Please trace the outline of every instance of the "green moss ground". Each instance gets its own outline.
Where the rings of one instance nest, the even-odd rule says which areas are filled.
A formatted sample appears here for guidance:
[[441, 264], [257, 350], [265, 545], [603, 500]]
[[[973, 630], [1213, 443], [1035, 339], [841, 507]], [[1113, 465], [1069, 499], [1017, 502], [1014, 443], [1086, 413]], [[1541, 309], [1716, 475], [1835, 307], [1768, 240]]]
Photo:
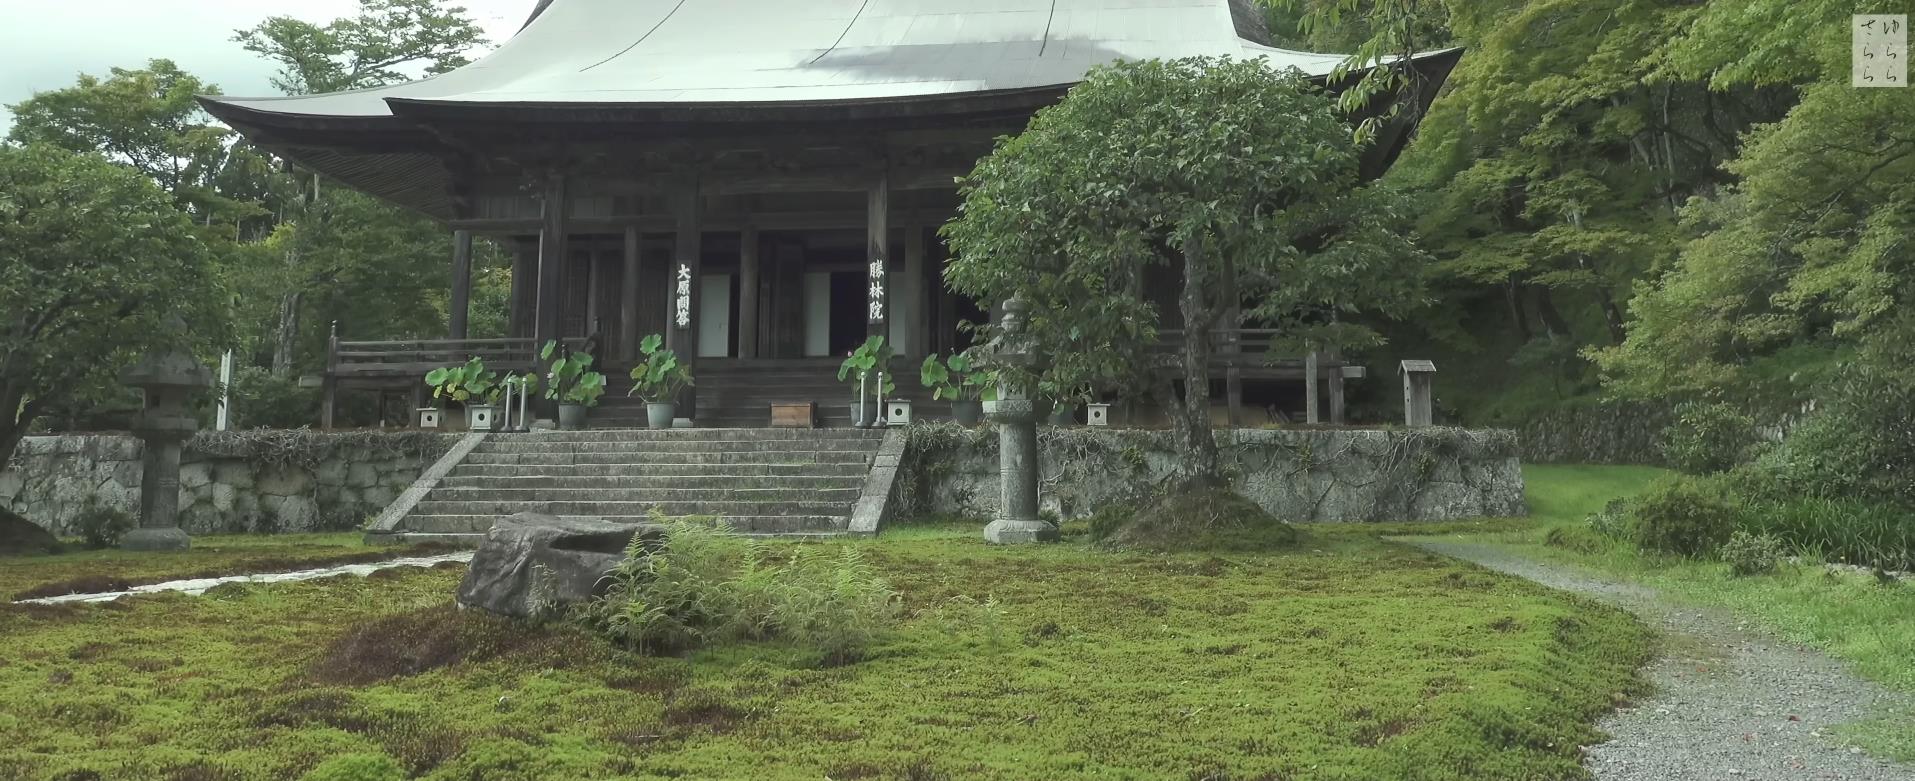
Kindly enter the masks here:
[[42, 557], [0, 557], [0, 602], [21, 596], [40, 596], [62, 593], [107, 591], [177, 579], [235, 574], [286, 571], [422, 553], [420, 548], [373, 547], [362, 544], [360, 532], [320, 534], [195, 536], [191, 550], [175, 552], [136, 553], [119, 550], [82, 551]]
[[[200, 598], [172, 595], [85, 606], [0, 609], [0, 779], [295, 779], [341, 754], [383, 755], [422, 778], [975, 779], [1581, 779], [1578, 745], [1599, 739], [1589, 724], [1639, 685], [1633, 671], [1651, 650], [1647, 631], [1619, 612], [1340, 528], [1306, 528], [1303, 546], [1286, 552], [1144, 556], [1099, 551], [1080, 540], [1039, 548], [988, 548], [973, 527], [905, 528], [858, 544], [906, 597], [907, 619], [865, 662], [821, 670], [806, 651], [764, 644], [662, 659], [631, 656], [571, 627], [521, 628], [451, 610], [458, 568], [270, 586], [225, 587]], [[13, 570], [66, 567], [57, 560], [7, 560], [11, 583], [57, 578]]]
[[[1524, 468], [1535, 525], [1475, 533], [1476, 539], [1509, 545], [1530, 556], [1604, 572], [1650, 586], [1681, 602], [1723, 608], [1756, 620], [1787, 639], [1821, 649], [1848, 662], [1858, 674], [1902, 691], [1915, 692], [1915, 585], [1885, 586], [1866, 576], [1832, 576], [1819, 564], [1785, 565], [1774, 574], [1742, 578], [1732, 577], [1726, 564], [1650, 554], [1582, 532], [1585, 519], [1610, 498], [1637, 494], [1664, 471], [1644, 467], [1556, 466], [1534, 465]], [[1915, 726], [1905, 721], [1855, 724], [1846, 736], [1876, 752], [1915, 762]], [[1546, 544], [1551, 529], [1572, 528], [1576, 549]]]

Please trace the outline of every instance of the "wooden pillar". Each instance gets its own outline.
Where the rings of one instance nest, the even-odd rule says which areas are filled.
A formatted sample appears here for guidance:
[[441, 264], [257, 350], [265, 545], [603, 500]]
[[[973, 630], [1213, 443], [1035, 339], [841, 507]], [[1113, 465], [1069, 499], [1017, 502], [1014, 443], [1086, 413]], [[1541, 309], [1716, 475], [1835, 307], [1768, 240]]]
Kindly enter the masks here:
[[537, 243], [529, 241], [515, 241], [512, 246], [513, 256], [511, 283], [509, 322], [506, 336], [513, 338], [530, 338], [534, 329], [533, 322], [536, 308], [537, 270]]
[[886, 269], [888, 251], [890, 186], [888, 172], [879, 172], [868, 192], [867, 211], [867, 282], [868, 336], [888, 336], [888, 320], [890, 313], [889, 279]]
[[473, 239], [469, 230], [454, 230], [453, 235], [454, 250], [453, 255], [449, 314], [449, 339], [462, 340], [469, 337], [470, 300], [472, 285], [471, 262]]
[[902, 298], [908, 303], [909, 310], [898, 314], [909, 325], [910, 345], [900, 347], [908, 347], [912, 357], [920, 357], [930, 353], [928, 315], [930, 309], [925, 270], [926, 262], [925, 229], [918, 225], [910, 225], [905, 232], [904, 277], [907, 285]]
[[623, 265], [620, 296], [620, 323], [619, 327], [621, 354], [626, 360], [636, 362], [639, 358], [639, 309], [640, 233], [636, 225], [624, 228]]
[[740, 271], [738, 357], [742, 359], [754, 359], [759, 356], [760, 276], [761, 244], [759, 231], [754, 227], [747, 226], [740, 234]]
[[1306, 422], [1311, 425], [1316, 425], [1321, 422], [1319, 410], [1319, 353], [1312, 349], [1305, 358], [1306, 412]]
[[[668, 342], [680, 360], [695, 372], [699, 349], [699, 320], [701, 299], [702, 243], [702, 202], [695, 182], [688, 182], [674, 196], [676, 227], [672, 276], [672, 308]], [[679, 402], [681, 417], [691, 418], [696, 415], [697, 387], [685, 391]]]
[[537, 300], [534, 334], [535, 350], [541, 349], [546, 341], [560, 339], [563, 323], [562, 311], [564, 270], [569, 258], [567, 235], [569, 207], [565, 177], [554, 173], [546, 182], [543, 201], [543, 220], [539, 244]]
[[599, 332], [600, 321], [605, 315], [600, 304], [601, 291], [605, 283], [603, 268], [600, 253], [588, 249], [585, 256], [586, 262], [586, 315], [583, 332], [587, 336], [598, 336], [602, 341], [609, 335]]

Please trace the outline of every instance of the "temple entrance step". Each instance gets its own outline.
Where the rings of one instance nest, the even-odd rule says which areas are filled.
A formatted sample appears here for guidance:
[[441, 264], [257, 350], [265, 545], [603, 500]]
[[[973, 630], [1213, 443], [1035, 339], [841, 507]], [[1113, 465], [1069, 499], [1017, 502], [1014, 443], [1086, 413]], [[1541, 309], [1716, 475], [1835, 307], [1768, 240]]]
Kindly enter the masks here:
[[841, 534], [845, 531], [885, 432], [854, 429], [706, 429], [551, 432], [493, 435], [477, 446], [415, 505], [393, 531], [397, 536], [482, 535], [500, 518], [523, 512], [637, 523], [663, 517], [712, 517], [743, 534], [783, 536]]

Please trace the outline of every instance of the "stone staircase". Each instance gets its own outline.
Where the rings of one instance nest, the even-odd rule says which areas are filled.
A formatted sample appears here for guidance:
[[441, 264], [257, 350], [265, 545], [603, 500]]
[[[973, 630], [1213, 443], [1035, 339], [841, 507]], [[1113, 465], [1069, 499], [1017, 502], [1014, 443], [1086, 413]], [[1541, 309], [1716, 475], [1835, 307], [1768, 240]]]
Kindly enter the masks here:
[[475, 541], [499, 518], [525, 511], [626, 522], [648, 521], [654, 508], [668, 517], [714, 516], [735, 530], [748, 534], [790, 536], [844, 534], [884, 432], [848, 429], [742, 429], [608, 430], [492, 435], [476, 447], [401, 519], [392, 532], [413, 540]]

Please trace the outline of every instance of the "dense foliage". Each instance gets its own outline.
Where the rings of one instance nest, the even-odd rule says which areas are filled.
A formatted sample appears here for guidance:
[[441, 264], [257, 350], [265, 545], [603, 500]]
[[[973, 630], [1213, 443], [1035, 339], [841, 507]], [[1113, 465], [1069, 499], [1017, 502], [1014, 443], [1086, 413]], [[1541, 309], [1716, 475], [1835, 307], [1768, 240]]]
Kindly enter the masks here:
[[36, 144], [28, 147], [0, 146], [0, 468], [8, 462], [20, 438], [43, 415], [130, 406], [137, 394], [120, 382], [119, 371], [151, 348], [192, 348], [220, 337], [222, 313], [207, 304], [220, 298], [211, 273], [212, 254], [199, 239], [187, 217], [151, 180], [99, 157]]
[[[1384, 191], [1359, 185], [1359, 148], [1328, 97], [1295, 73], [1278, 72], [1265, 61], [1191, 60], [1123, 63], [1096, 70], [1059, 105], [1040, 111], [1023, 134], [1003, 140], [962, 184], [960, 215], [944, 229], [956, 256], [945, 278], [959, 292], [993, 304], [1016, 295], [1032, 306], [1025, 333], [1048, 363], [1035, 373], [1006, 367], [1004, 380], [1029, 387], [1150, 395], [1172, 418], [1187, 479], [1215, 482], [1219, 473], [1205, 392], [1177, 395], [1174, 384], [1207, 389], [1209, 334], [1237, 324], [1229, 319], [1242, 301], [1258, 301], [1251, 318], [1282, 330], [1296, 343], [1363, 344], [1375, 337], [1369, 330], [1338, 322], [1338, 313], [1377, 308], [1415, 298], [1419, 255], [1396, 228], [1398, 203]], [[1162, 329], [1184, 333], [1179, 366], [1164, 367], [1153, 348]]]

